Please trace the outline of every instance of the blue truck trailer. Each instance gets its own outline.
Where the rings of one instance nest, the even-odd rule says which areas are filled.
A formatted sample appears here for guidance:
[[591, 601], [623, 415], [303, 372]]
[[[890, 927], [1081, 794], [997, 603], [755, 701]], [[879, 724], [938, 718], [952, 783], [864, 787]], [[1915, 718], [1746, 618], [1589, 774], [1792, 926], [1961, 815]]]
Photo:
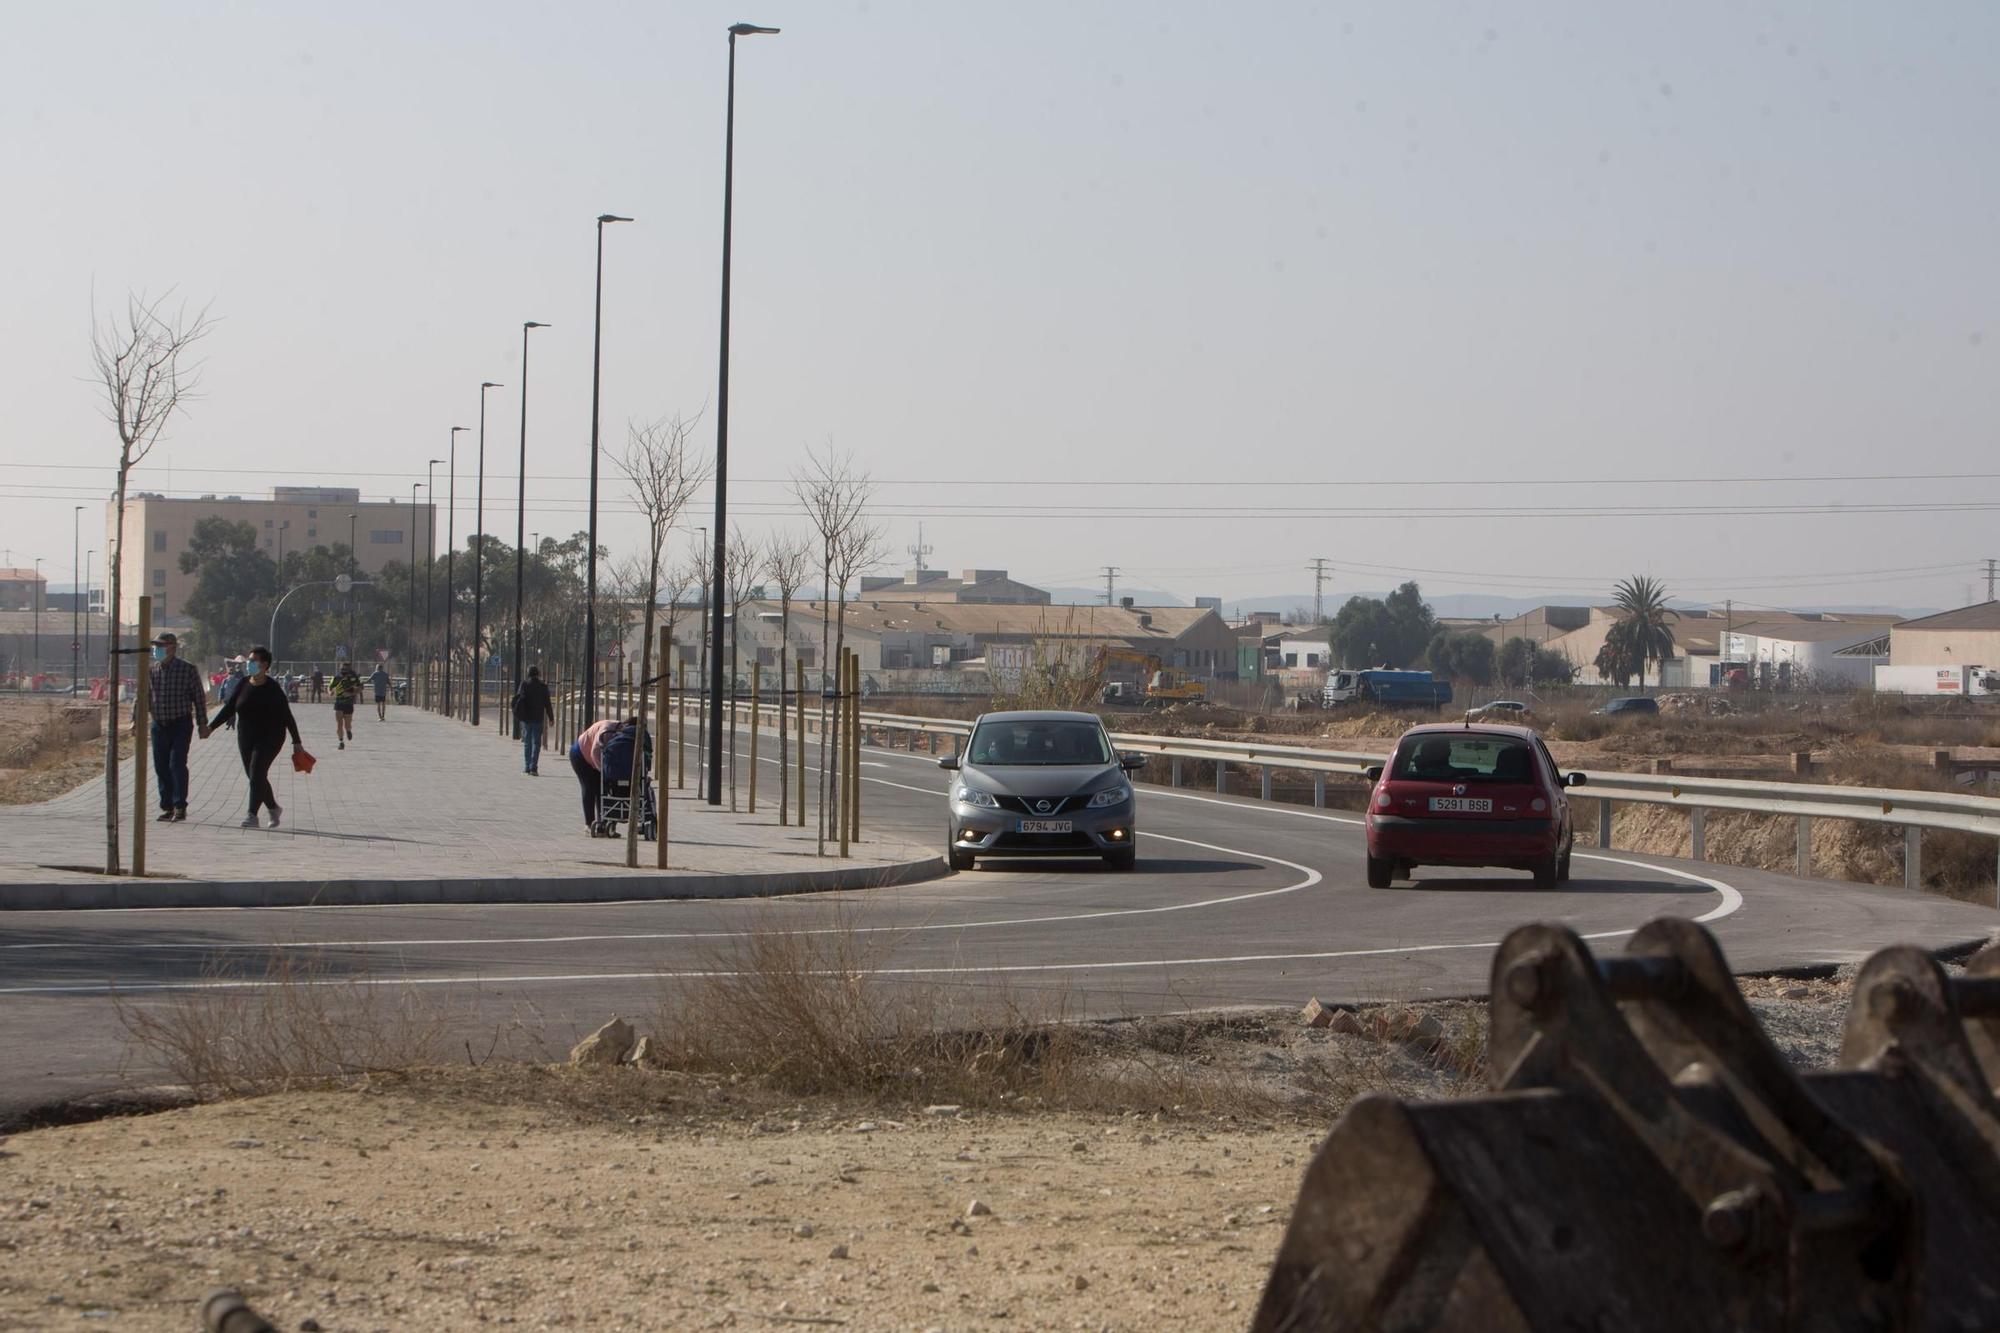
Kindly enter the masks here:
[[1438, 707], [1452, 702], [1453, 692], [1449, 681], [1436, 678], [1430, 671], [1380, 669], [1338, 670], [1330, 673], [1321, 699], [1326, 707], [1355, 702], [1364, 702], [1386, 707]]

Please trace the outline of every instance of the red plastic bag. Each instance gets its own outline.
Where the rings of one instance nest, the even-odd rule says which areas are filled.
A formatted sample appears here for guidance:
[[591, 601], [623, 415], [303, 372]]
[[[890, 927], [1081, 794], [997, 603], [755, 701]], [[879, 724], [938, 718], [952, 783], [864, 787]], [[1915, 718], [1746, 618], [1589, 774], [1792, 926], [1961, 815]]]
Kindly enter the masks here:
[[292, 752], [292, 762], [296, 771], [309, 774], [313, 770], [317, 758], [302, 748], [295, 748]]

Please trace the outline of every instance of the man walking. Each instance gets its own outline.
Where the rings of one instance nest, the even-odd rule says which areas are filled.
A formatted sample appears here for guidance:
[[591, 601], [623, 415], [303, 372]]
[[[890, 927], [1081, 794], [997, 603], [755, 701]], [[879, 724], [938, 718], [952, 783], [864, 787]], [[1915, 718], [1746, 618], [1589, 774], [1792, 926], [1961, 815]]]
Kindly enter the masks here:
[[362, 683], [351, 662], [343, 661], [331, 681], [330, 690], [336, 724], [337, 748], [344, 750], [347, 742], [353, 739], [353, 715], [361, 691]]
[[325, 684], [325, 677], [321, 668], [315, 666], [311, 678], [311, 702], [316, 703], [321, 702]]
[[551, 696], [538, 667], [527, 668], [526, 678], [519, 686], [513, 701], [513, 715], [522, 738], [524, 773], [538, 776], [539, 755], [542, 750], [546, 725], [553, 723], [554, 715]]
[[150, 669], [149, 702], [152, 753], [160, 810], [158, 822], [184, 822], [189, 792], [188, 752], [197, 721], [205, 734], [208, 729], [205, 688], [199, 671], [192, 663], [178, 657], [177, 635], [166, 631], [153, 640], [153, 664]]
[[384, 665], [379, 662], [370, 678], [370, 683], [373, 689], [373, 696], [378, 715], [378, 720], [386, 720], [386, 705], [391, 682], [391, 678]]

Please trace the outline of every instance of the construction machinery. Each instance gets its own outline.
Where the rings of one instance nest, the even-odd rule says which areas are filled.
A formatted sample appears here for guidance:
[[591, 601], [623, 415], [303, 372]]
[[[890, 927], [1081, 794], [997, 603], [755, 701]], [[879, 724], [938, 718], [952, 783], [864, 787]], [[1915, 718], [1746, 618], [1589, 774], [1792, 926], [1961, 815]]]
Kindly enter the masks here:
[[[1173, 703], [1206, 701], [1206, 684], [1179, 668], [1166, 667], [1159, 655], [1128, 648], [1106, 645], [1096, 649], [1088, 677], [1104, 704], [1134, 704], [1145, 707], [1162, 707]], [[1110, 669], [1118, 663], [1135, 668], [1138, 680], [1134, 682], [1104, 680]]]
[[1713, 937], [1691, 921], [1668, 917], [1641, 928], [1621, 955], [1597, 957], [1563, 925], [1524, 925], [1498, 946], [1491, 977], [1489, 1055], [1493, 1095], [1434, 1103], [1365, 1096], [1342, 1117], [1311, 1162], [1252, 1327], [1255, 1333], [1378, 1330], [1835, 1331], [2000, 1329], [2000, 945], [1988, 945], [1956, 975], [1920, 949], [1895, 946], [1872, 955], [1855, 978], [1837, 1070], [1796, 1073], [1754, 1018]]

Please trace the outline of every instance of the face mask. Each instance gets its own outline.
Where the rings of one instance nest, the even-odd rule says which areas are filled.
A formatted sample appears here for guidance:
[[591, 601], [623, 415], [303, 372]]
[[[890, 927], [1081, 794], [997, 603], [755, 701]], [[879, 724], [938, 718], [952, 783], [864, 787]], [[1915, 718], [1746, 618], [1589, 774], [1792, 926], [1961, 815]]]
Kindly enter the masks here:
[[165, 649], [160, 646], [154, 646], [151, 650], [152, 659], [156, 662], [161, 662], [165, 660]]

